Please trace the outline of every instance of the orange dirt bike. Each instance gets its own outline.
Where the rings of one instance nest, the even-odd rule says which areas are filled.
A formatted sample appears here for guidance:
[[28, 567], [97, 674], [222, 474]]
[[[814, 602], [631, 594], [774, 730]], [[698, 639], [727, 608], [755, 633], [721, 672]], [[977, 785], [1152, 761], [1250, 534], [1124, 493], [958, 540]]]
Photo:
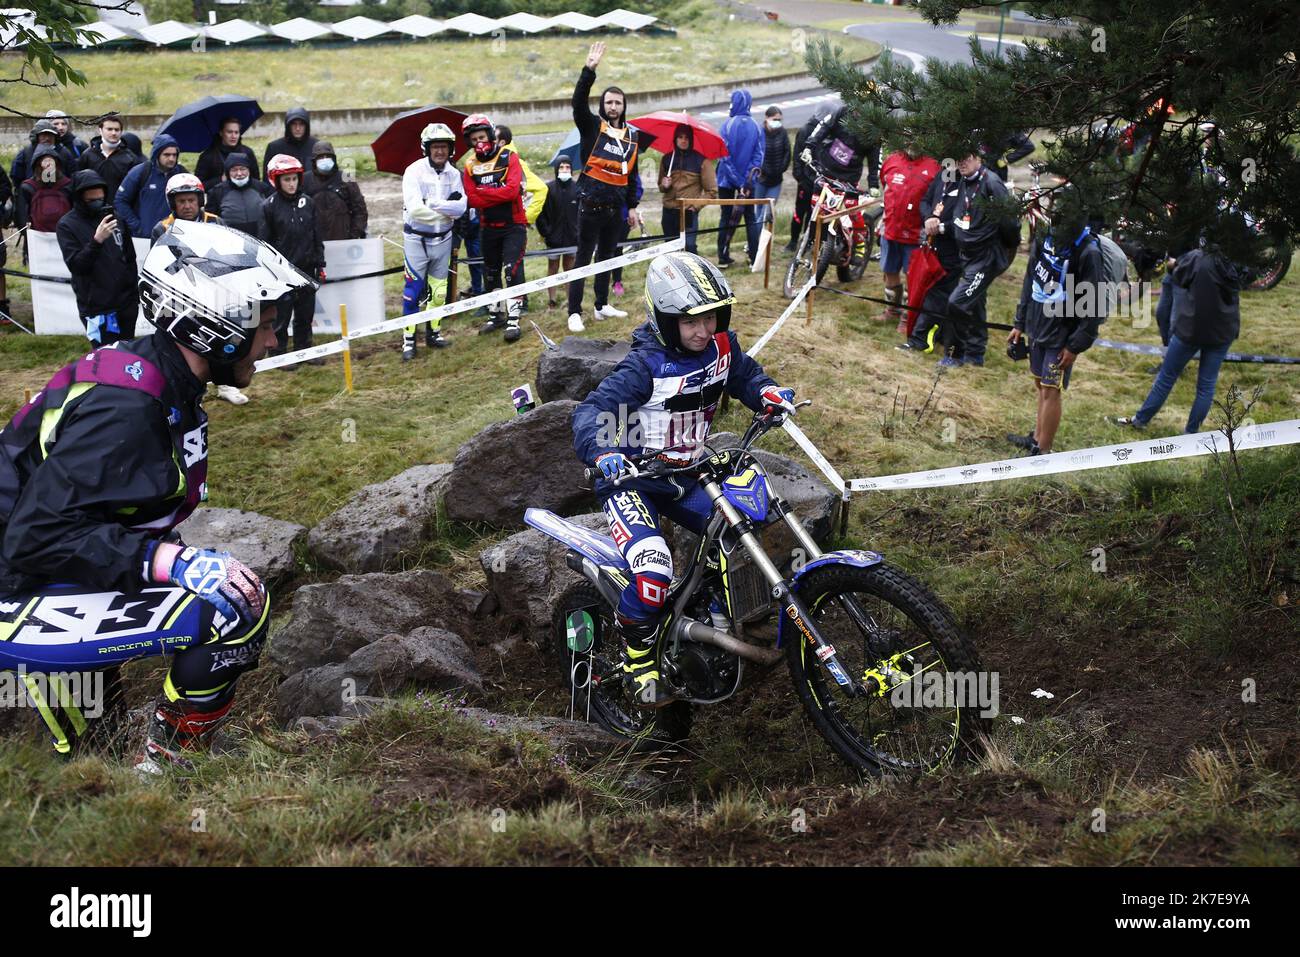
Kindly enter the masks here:
[[[571, 717], [591, 721], [649, 751], [678, 743], [688, 737], [693, 707], [719, 703], [737, 692], [748, 668], [765, 672], [785, 658], [798, 701], [830, 747], [851, 766], [863, 773], [929, 771], [978, 747], [987, 703], [967, 695], [942, 693], [958, 681], [970, 682], [981, 670], [976, 652], [945, 606], [931, 591], [873, 551], [847, 549], [823, 552], [789, 505], [773, 493], [751, 445], [784, 418], [770, 411], [756, 414], [737, 447], [711, 451], [687, 466], [671, 466], [648, 455], [637, 459], [641, 477], [671, 477], [682, 489], [698, 482], [713, 503], [711, 516], [688, 562], [671, 584], [657, 639], [661, 678], [673, 701], [657, 710], [641, 706], [623, 680], [620, 642], [614, 611], [633, 573], [612, 540], [541, 509], [527, 509], [524, 521], [567, 546], [566, 564], [583, 579], [565, 591], [553, 607], [552, 646], [569, 692]], [[796, 544], [787, 555], [770, 555], [759, 536], [766, 525], [786, 522]], [[589, 469], [588, 480], [599, 479], [599, 470]]]
[[[827, 221], [824, 226], [815, 272], [817, 284], [821, 283], [829, 267], [835, 265], [838, 280], [843, 283], [860, 280], [870, 259], [876, 226], [883, 212], [883, 204], [878, 200], [874, 206], [850, 211]], [[814, 274], [813, 251], [817, 218], [825, 213], [857, 206], [863, 194], [857, 187], [826, 175], [814, 167], [818, 194], [812, 205], [809, 220], [801, 232], [798, 246], [785, 274], [783, 290], [786, 299], [792, 299]]]

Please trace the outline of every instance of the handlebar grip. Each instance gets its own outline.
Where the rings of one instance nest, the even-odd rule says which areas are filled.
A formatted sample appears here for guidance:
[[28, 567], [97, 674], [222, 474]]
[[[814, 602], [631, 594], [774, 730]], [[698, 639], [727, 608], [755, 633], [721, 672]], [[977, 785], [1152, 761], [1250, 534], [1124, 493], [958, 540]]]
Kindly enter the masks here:
[[583, 476], [585, 481], [593, 485], [602, 478], [603, 474], [600, 468], [590, 467], [583, 470]]

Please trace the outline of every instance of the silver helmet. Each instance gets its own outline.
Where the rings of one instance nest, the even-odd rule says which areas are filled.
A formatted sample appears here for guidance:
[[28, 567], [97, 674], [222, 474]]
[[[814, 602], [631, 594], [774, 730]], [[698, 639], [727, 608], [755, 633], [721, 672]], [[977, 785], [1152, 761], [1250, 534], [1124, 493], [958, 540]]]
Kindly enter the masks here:
[[144, 316], [178, 343], [206, 358], [216, 367], [232, 365], [249, 354], [264, 304], [274, 302], [287, 293], [316, 284], [269, 245], [245, 233], [217, 223], [176, 221], [160, 236], [147, 255], [142, 266], [138, 289]]
[[676, 251], [659, 255], [650, 262], [645, 281], [645, 293], [647, 316], [660, 342], [677, 351], [682, 350], [678, 321], [681, 317], [716, 311], [718, 333], [729, 329], [732, 306], [736, 300], [730, 285], [714, 264], [694, 253]]

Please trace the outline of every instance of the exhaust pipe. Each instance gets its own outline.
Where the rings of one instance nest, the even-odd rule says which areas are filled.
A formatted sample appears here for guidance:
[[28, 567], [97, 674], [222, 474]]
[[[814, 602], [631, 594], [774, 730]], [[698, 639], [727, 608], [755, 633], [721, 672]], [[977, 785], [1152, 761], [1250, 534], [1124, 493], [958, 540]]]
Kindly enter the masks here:
[[763, 665], [772, 665], [781, 659], [783, 652], [778, 649], [762, 648], [737, 639], [727, 632], [718, 630], [709, 625], [693, 620], [683, 622], [685, 633], [693, 640], [713, 645], [749, 661]]

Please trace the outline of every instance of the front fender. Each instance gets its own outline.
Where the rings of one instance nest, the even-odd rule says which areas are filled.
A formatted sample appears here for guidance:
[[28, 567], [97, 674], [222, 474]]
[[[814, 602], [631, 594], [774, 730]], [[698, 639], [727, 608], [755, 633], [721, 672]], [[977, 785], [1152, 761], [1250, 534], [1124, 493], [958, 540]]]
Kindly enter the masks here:
[[[884, 560], [883, 556], [876, 552], [852, 549], [843, 549], [824, 554], [796, 570], [791, 581], [793, 591], [798, 592], [800, 580], [812, 570], [828, 565], [843, 564], [861, 568], [866, 568], [881, 564]], [[784, 639], [786, 614], [778, 613], [778, 629], [776, 647], [781, 647]]]

